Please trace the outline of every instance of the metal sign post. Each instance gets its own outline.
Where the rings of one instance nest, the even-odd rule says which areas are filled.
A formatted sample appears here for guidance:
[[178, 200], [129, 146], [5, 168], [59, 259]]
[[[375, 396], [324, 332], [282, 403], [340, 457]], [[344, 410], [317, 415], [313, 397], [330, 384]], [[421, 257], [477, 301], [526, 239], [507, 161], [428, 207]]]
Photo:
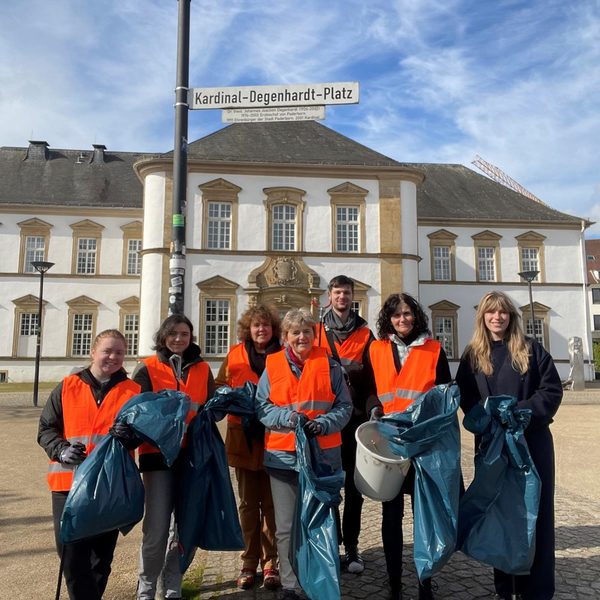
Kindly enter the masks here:
[[185, 248], [185, 222], [187, 183], [187, 148], [188, 126], [189, 46], [190, 16], [190, 0], [179, 0], [177, 75], [176, 84], [174, 152], [173, 159], [172, 237], [170, 252], [169, 273], [170, 277], [168, 314], [184, 314]]

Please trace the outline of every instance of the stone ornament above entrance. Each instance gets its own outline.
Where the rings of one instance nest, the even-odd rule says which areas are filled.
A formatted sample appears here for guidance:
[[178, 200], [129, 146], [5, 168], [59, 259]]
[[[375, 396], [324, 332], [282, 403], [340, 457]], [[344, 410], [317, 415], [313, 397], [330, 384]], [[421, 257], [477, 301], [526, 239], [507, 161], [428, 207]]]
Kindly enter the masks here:
[[313, 270], [306, 265], [302, 259], [292, 256], [273, 256], [267, 258], [261, 266], [250, 273], [248, 277], [248, 287], [246, 291], [252, 304], [269, 303], [281, 309], [308, 307], [314, 305], [313, 300], [318, 300], [324, 291], [320, 287], [320, 276]]

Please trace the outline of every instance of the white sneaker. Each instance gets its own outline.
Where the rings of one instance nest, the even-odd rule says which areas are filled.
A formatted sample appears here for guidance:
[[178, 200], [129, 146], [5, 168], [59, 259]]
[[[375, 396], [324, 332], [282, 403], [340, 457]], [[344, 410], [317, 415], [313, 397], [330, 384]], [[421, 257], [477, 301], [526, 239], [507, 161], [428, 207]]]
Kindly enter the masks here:
[[364, 562], [361, 556], [358, 552], [356, 547], [352, 548], [352, 547], [347, 549], [344, 559], [344, 565], [347, 572], [354, 574], [358, 574], [364, 572]]

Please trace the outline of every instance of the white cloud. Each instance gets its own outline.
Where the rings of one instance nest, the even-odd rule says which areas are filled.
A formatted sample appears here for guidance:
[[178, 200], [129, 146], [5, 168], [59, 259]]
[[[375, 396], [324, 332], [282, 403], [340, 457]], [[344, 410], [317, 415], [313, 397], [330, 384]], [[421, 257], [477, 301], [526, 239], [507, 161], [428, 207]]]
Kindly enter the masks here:
[[[597, 0], [583, 0], [570, 4], [554, 0], [479, 2], [475, 0], [381, 0], [363, 1], [282, 0], [272, 2], [198, 0], [191, 3], [190, 86], [204, 86], [360, 80], [361, 105], [328, 108], [326, 125], [400, 161], [470, 163], [475, 153], [496, 164], [555, 208], [584, 216], [598, 213], [598, 190], [600, 122], [600, 7]], [[88, 148], [94, 141], [120, 150], [165, 151], [172, 146], [177, 16], [177, 3], [160, 0], [111, 0], [83, 3], [73, 0], [24, 0], [0, 5], [0, 144], [24, 146], [31, 137], [44, 139], [56, 147]], [[190, 139], [194, 139], [220, 126], [220, 115], [213, 110], [190, 113]]]

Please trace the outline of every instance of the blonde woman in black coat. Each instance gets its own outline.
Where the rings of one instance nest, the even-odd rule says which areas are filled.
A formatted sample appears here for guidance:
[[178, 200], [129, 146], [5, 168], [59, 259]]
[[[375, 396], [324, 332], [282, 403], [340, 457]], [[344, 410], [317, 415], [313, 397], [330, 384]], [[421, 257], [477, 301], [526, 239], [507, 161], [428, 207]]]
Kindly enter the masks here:
[[[524, 336], [519, 314], [514, 304], [504, 293], [493, 291], [484, 296], [478, 305], [473, 336], [462, 357], [456, 377], [461, 393], [461, 407], [466, 415], [473, 406], [491, 396], [506, 394], [517, 398], [517, 408], [532, 410], [531, 422], [525, 431], [525, 438], [542, 484], [536, 531], [536, 550], [529, 576], [516, 576], [517, 591], [524, 600], [549, 600], [554, 597], [555, 582], [554, 483], [554, 449], [550, 426], [562, 399], [562, 384], [552, 358], [537, 341]], [[498, 570], [493, 571], [497, 599], [510, 598], [512, 589], [511, 576]]]

